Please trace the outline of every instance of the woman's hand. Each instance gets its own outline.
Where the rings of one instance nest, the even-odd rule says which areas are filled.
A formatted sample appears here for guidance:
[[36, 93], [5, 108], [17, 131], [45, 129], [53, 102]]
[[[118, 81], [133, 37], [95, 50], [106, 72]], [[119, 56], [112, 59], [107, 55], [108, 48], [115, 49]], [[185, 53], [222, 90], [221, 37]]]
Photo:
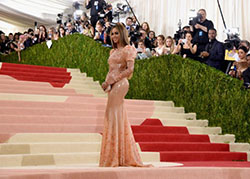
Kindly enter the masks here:
[[109, 84], [105, 81], [105, 82], [102, 83], [102, 89], [105, 91]]

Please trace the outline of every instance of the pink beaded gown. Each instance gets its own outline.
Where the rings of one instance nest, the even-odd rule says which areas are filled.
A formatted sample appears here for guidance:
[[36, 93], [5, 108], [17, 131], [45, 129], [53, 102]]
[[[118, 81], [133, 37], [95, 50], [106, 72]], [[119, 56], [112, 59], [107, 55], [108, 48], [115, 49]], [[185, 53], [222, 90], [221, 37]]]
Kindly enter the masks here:
[[108, 61], [109, 67], [109, 71], [106, 77], [106, 82], [109, 84], [113, 84], [111, 90], [108, 94], [108, 99], [106, 109], [104, 122], [104, 126], [100, 158], [99, 167], [113, 167], [126, 166], [143, 167], [143, 164], [139, 154], [131, 128], [127, 116], [126, 110], [124, 104], [124, 98], [128, 91], [129, 87], [128, 78], [132, 75], [134, 67], [134, 61], [137, 53], [135, 48], [128, 45], [123, 48], [112, 50], [109, 57]]

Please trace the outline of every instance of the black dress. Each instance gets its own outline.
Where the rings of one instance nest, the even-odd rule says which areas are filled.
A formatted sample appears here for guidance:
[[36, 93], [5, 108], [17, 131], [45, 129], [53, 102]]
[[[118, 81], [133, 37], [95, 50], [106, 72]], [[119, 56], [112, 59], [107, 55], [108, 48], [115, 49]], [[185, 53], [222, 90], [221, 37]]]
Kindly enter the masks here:
[[[194, 53], [193, 55], [190, 49], [188, 49], [184, 48], [184, 45], [183, 44], [179, 44], [181, 45], [181, 50], [180, 51], [182, 58], [185, 53], [186, 57], [186, 58], [190, 58], [194, 59]], [[192, 46], [193, 48], [195, 44], [193, 44]]]

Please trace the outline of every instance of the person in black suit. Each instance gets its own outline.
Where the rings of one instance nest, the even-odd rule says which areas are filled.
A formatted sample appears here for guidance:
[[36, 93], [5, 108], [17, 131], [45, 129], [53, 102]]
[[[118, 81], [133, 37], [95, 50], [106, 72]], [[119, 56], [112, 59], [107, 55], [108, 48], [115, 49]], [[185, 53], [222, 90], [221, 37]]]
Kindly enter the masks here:
[[87, 9], [91, 9], [90, 12], [90, 17], [91, 15], [90, 21], [91, 19], [91, 24], [95, 29], [96, 24], [99, 19], [99, 14], [102, 10], [103, 11], [104, 6], [106, 6], [107, 5], [105, 1], [106, 0], [86, 0], [86, 7]]
[[219, 70], [221, 70], [223, 61], [224, 61], [225, 51], [223, 43], [220, 42], [216, 39], [217, 33], [216, 29], [212, 28], [213, 29], [209, 29], [208, 34], [209, 39], [209, 43], [205, 46], [205, 51], [201, 52], [201, 53], [200, 57], [204, 59], [206, 64]]

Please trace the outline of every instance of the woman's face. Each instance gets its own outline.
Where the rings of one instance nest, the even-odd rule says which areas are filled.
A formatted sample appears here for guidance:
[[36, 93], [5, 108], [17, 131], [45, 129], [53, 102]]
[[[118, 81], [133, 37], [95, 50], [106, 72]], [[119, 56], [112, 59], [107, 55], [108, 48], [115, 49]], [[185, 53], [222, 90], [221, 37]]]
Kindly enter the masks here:
[[192, 38], [191, 34], [187, 33], [186, 35], [186, 39], [187, 41], [191, 41], [192, 39]]
[[63, 28], [60, 28], [60, 34], [64, 34], [64, 32], [65, 32]]
[[154, 33], [152, 32], [149, 33], [149, 38], [152, 39], [155, 37]]
[[158, 45], [163, 45], [164, 43], [163, 39], [161, 37], [157, 37], [157, 41]]
[[96, 26], [96, 30], [99, 32], [102, 32], [103, 28], [101, 25], [97, 24]]
[[245, 50], [239, 49], [238, 54], [240, 59], [245, 59], [246, 57], [246, 53], [243, 51]]
[[245, 57], [247, 58], [248, 67], [250, 67], [250, 56]]
[[40, 32], [45, 32], [45, 30], [43, 26], [42, 26], [39, 28]]
[[145, 23], [142, 24], [142, 29], [147, 30], [148, 29], [148, 25]]
[[114, 44], [118, 44], [120, 41], [120, 34], [118, 30], [116, 29], [118, 28], [113, 28], [111, 32], [111, 40], [112, 40]]
[[172, 40], [171, 39], [167, 39], [166, 41], [166, 45], [167, 47], [171, 47], [172, 45]]
[[139, 42], [138, 44], [138, 48], [144, 49], [145, 47], [143, 42]]

